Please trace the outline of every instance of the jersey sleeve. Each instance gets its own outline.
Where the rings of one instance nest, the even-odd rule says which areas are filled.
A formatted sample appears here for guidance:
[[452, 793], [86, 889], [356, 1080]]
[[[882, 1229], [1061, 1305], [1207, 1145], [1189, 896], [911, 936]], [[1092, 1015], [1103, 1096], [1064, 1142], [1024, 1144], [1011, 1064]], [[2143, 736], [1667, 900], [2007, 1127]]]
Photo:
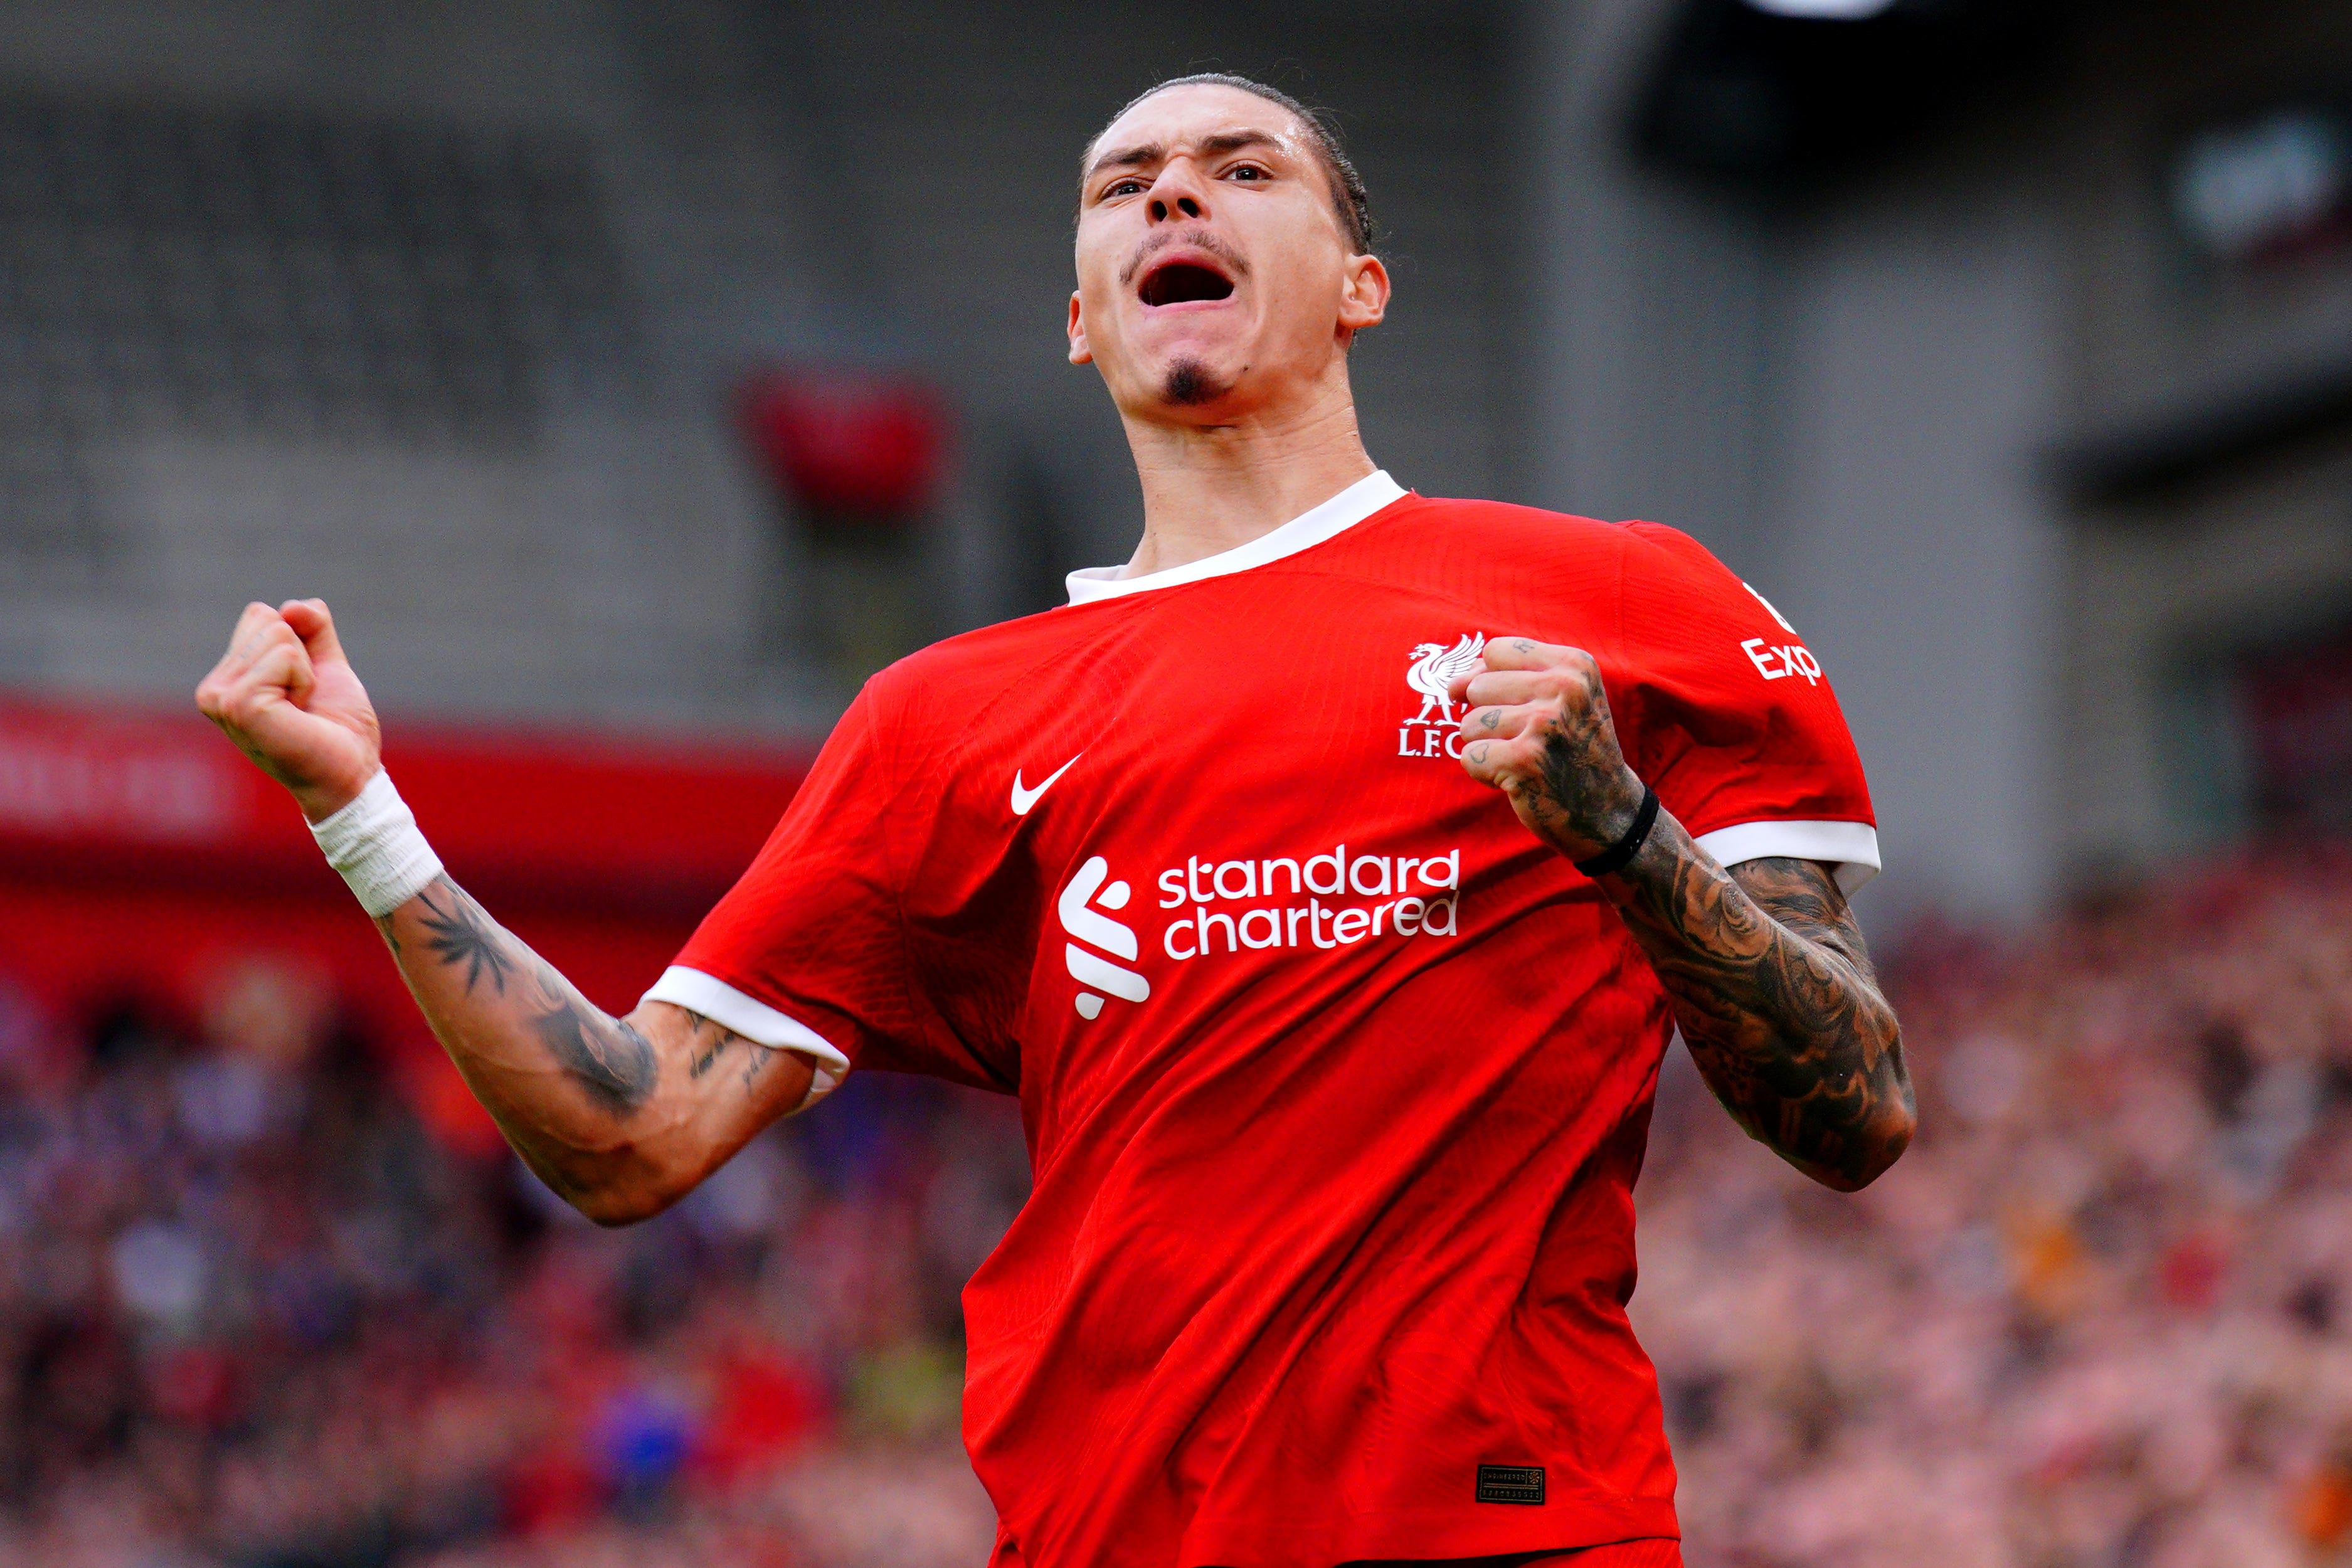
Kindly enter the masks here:
[[921, 1003], [902, 889], [901, 858], [910, 836], [906, 817], [919, 797], [898, 756], [881, 678], [876, 679], [846, 711], [754, 862], [704, 920], [646, 999], [683, 1005], [761, 1045], [807, 1054], [819, 1068], [803, 1109], [837, 1086], [854, 1065], [923, 1072], [986, 1084], [991, 1074], [942, 1040]]
[[1626, 524], [1620, 607], [1621, 658], [1609, 678], [1619, 734], [1630, 763], [1698, 843], [1724, 865], [1769, 857], [1804, 858], [1833, 865], [1841, 886], [1850, 893], [1880, 869], [1875, 819], [1860, 759], [1833, 691], [1817, 658], [1774, 607], [1686, 535], [1652, 522]]

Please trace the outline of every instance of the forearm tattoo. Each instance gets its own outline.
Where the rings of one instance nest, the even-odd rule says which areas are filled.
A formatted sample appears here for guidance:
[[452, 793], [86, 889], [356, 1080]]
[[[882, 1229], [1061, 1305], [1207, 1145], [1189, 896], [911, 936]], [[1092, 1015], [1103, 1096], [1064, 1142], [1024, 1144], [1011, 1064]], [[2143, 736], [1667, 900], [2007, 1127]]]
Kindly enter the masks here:
[[699, 1080], [712, 1070], [720, 1058], [740, 1040], [740, 1037], [702, 1016], [689, 1010], [688, 1015], [693, 1033], [693, 1052], [688, 1067], [688, 1076]]
[[[615, 1115], [625, 1115], [641, 1107], [652, 1095], [657, 1077], [657, 1062], [653, 1047], [641, 1033], [625, 1020], [614, 1019], [571, 998], [560, 998], [551, 1009], [534, 1015], [532, 1026], [551, 1053], [590, 1096]], [[542, 991], [548, 990], [553, 976], [542, 973]]]
[[[552, 1058], [598, 1108], [623, 1118], [643, 1107], [653, 1095], [658, 1077], [658, 1060], [653, 1046], [637, 1028], [591, 1005], [553, 971], [489, 918], [479, 905], [445, 876], [436, 879], [419, 896], [425, 909], [418, 920], [425, 935], [425, 949], [442, 968], [463, 971], [464, 990], [469, 997], [487, 985], [493, 995], [504, 997], [514, 982], [515, 1000], [527, 1009], [529, 1026]], [[400, 952], [388, 920], [383, 924], [387, 940]]]
[[[444, 878], [428, 887], [423, 894], [428, 911], [421, 921], [429, 936], [426, 948], [446, 966], [465, 965], [467, 992], [469, 995], [486, 975], [500, 995], [515, 963], [507, 951], [505, 935], [469, 898]], [[435, 892], [443, 890], [443, 898], [436, 901]]]
[[1679, 825], [1663, 812], [1641, 854], [1609, 882], [1629, 925], [1666, 989], [1687, 1046], [1714, 1093], [1748, 1131], [1817, 1178], [1847, 1189], [1867, 1184], [1894, 1162], [1910, 1139], [1916, 1111], [1895, 1016], [1880, 991], [1859, 929], [1829, 871], [1808, 860], [1775, 858], [1746, 861], [1728, 872], [1698, 849]]
[[687, 1010], [692, 1031], [692, 1051], [688, 1068], [689, 1078], [699, 1080], [707, 1076], [738, 1044], [747, 1047], [748, 1054], [740, 1072], [740, 1086], [749, 1089], [775, 1053], [769, 1048], [751, 1042], [699, 1014]]
[[[1662, 982], [1690, 1052], [1716, 1095], [1747, 1131], [1817, 1179], [1845, 1189], [1864, 1185], [1890, 1165], [1910, 1138], [1916, 1113], [1895, 1015], [1879, 989], [1860, 931], [1829, 871], [1809, 860], [1753, 859], [1728, 872], [1697, 847], [1670, 812], [1661, 811], [1633, 859], [1599, 879]], [[1570, 859], [1587, 858], [1619, 840], [1633, 822], [1644, 791], [1621, 752], [1597, 665], [1580, 651], [1561, 665], [1574, 677], [1535, 733], [1538, 743], [1495, 779], [1528, 826]], [[1465, 757], [1475, 773], [1491, 762], [1475, 735], [1495, 716], [1489, 710], [1465, 721]]]

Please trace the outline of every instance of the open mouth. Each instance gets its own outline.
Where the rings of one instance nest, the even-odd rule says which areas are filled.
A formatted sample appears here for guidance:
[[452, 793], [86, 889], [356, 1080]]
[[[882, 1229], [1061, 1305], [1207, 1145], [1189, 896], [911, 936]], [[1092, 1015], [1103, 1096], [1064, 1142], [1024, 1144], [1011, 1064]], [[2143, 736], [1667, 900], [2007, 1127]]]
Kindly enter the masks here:
[[1145, 305], [1156, 307], [1182, 302], [1223, 300], [1232, 296], [1234, 283], [1214, 270], [1196, 263], [1177, 260], [1153, 269], [1143, 280], [1139, 292]]

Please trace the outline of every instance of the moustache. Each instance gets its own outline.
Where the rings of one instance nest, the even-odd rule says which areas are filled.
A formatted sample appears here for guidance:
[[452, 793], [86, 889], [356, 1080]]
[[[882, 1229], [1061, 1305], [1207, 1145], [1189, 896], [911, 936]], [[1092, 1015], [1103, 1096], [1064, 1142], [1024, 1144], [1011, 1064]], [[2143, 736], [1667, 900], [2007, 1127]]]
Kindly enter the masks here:
[[1212, 231], [1202, 229], [1181, 231], [1161, 230], [1147, 237], [1122, 269], [1118, 279], [1122, 287], [1129, 284], [1149, 259], [1160, 251], [1176, 245], [1187, 245], [1215, 257], [1232, 269], [1236, 279], [1246, 276], [1251, 269], [1236, 249]]

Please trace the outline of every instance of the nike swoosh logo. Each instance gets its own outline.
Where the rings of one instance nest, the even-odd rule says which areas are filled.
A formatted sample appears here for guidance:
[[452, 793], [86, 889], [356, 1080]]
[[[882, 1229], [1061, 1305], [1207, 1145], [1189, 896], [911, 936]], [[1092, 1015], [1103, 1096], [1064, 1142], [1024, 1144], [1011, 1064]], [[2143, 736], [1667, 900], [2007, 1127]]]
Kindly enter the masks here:
[[1025, 816], [1032, 810], [1041, 796], [1082, 756], [1082, 752], [1072, 758], [1034, 788], [1025, 788], [1023, 783], [1021, 771], [1017, 769], [1011, 794], [1011, 807], [1015, 816]]

